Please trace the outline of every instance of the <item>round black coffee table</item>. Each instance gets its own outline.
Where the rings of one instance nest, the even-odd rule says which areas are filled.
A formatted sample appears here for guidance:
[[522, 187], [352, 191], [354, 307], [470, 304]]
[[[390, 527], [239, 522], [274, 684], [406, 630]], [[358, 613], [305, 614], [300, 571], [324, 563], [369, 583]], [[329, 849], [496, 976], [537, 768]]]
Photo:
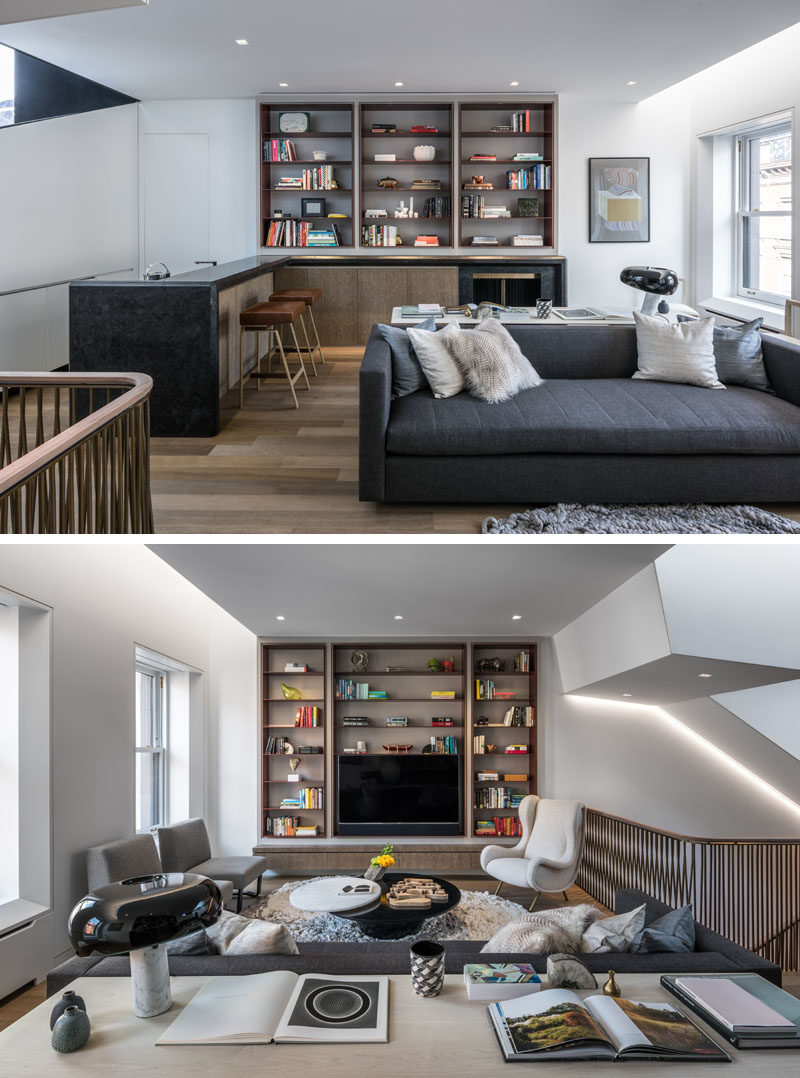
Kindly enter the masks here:
[[[333, 914], [355, 923], [368, 936], [379, 939], [398, 939], [415, 932], [424, 921], [453, 909], [460, 902], [461, 892], [456, 886], [444, 879], [420, 873], [402, 873], [394, 872], [385, 874], [381, 881], [381, 897], [370, 905], [351, 911], [338, 912]], [[410, 910], [393, 909], [388, 903], [387, 894], [392, 884], [409, 877], [430, 879], [447, 892], [448, 897], [447, 902], [433, 903], [428, 909]]]

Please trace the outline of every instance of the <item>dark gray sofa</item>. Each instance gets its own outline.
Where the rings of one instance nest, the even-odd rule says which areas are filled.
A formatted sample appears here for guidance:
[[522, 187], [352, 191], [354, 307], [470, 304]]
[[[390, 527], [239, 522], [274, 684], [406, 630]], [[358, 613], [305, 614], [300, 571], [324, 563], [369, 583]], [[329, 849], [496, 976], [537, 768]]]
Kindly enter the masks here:
[[[409, 945], [403, 942], [384, 942], [375, 940], [368, 943], [298, 943], [299, 955], [191, 956], [169, 956], [169, 970], [175, 976], [232, 975], [257, 973], [277, 969], [305, 972], [384, 974], [404, 974], [409, 972]], [[756, 972], [777, 984], [782, 984], [780, 967], [696, 923], [696, 948], [695, 952], [638, 954], [620, 952], [580, 956], [597, 975], [613, 969], [617, 972]], [[128, 957], [93, 957], [88, 959], [72, 958], [47, 974], [47, 994], [52, 996], [78, 977], [130, 976]], [[471, 962], [531, 962], [540, 974], [546, 971], [546, 955], [510, 954], [481, 954], [482, 941], [446, 941], [446, 972], [461, 973], [464, 964]], [[647, 906], [646, 924], [668, 911], [668, 907], [638, 890], [617, 890], [615, 900], [615, 912], [625, 912], [645, 902]]]
[[502, 403], [488, 404], [466, 393], [438, 401], [428, 389], [391, 401], [391, 358], [388, 345], [373, 326], [360, 370], [359, 498], [379, 502], [502, 502], [653, 503], [690, 502], [735, 503], [800, 501], [800, 343], [769, 333], [762, 334], [764, 362], [776, 395], [734, 386], [721, 390], [630, 379], [638, 364], [634, 326], [507, 326], [510, 332], [546, 383]]

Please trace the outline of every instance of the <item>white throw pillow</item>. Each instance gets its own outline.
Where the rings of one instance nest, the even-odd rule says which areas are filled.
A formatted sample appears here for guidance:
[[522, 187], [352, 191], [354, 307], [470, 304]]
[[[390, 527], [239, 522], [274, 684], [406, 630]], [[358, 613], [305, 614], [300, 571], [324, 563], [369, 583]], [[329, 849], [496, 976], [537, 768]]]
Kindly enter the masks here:
[[726, 388], [717, 376], [713, 342], [714, 317], [710, 316], [703, 319], [681, 323], [667, 323], [663, 319], [644, 315], [634, 310], [633, 315], [636, 326], [638, 357], [638, 370], [631, 376], [635, 379], [662, 381], [694, 385], [707, 388], [722, 389]]
[[449, 338], [459, 331], [457, 325], [451, 324], [439, 332], [423, 330], [413, 326], [407, 330], [417, 358], [436, 398], [447, 398], [460, 393], [465, 387], [465, 379], [449, 350], [448, 345]]
[[473, 329], [460, 329], [447, 337], [448, 348], [464, 375], [467, 387], [474, 396], [493, 403], [509, 399], [524, 389], [539, 386], [542, 380], [506, 328], [495, 318], [489, 318], [480, 323]]
[[221, 954], [241, 955], [246, 954], [298, 954], [298, 948], [286, 926], [260, 920], [246, 918], [226, 911], [215, 924], [206, 929], [206, 933]]
[[629, 951], [633, 940], [644, 928], [646, 908], [643, 904], [629, 912], [598, 920], [589, 926], [583, 934], [581, 942], [581, 950], [585, 953], [597, 953], [613, 951]]

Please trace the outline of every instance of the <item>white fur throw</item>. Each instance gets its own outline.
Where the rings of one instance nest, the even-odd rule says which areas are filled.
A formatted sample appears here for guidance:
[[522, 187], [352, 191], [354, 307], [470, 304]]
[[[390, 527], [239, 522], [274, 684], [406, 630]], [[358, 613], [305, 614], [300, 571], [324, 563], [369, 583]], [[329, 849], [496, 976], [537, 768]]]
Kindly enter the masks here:
[[580, 950], [581, 938], [588, 926], [602, 916], [601, 911], [589, 904], [581, 904], [538, 913], [533, 912], [503, 927], [482, 947], [480, 951], [493, 953], [512, 952], [546, 954], [561, 952], [576, 952]]
[[251, 954], [298, 954], [298, 948], [288, 928], [284, 925], [258, 920], [252, 920], [223, 910], [220, 920], [205, 930], [208, 936], [217, 948], [220, 954], [236, 955]]
[[445, 342], [462, 373], [468, 389], [473, 395], [492, 403], [506, 400], [514, 396], [523, 389], [539, 386], [542, 380], [505, 327], [496, 318], [489, 318], [472, 328], [449, 333]]

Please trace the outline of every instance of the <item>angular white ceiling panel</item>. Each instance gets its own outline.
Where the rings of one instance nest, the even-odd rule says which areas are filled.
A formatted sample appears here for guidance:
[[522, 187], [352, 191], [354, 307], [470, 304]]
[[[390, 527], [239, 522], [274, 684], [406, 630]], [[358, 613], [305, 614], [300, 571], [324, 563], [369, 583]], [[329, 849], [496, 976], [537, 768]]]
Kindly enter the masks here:
[[37, 20], [128, 7], [135, 7], [148, 4], [150, 0], [0, 0], [0, 24]]

